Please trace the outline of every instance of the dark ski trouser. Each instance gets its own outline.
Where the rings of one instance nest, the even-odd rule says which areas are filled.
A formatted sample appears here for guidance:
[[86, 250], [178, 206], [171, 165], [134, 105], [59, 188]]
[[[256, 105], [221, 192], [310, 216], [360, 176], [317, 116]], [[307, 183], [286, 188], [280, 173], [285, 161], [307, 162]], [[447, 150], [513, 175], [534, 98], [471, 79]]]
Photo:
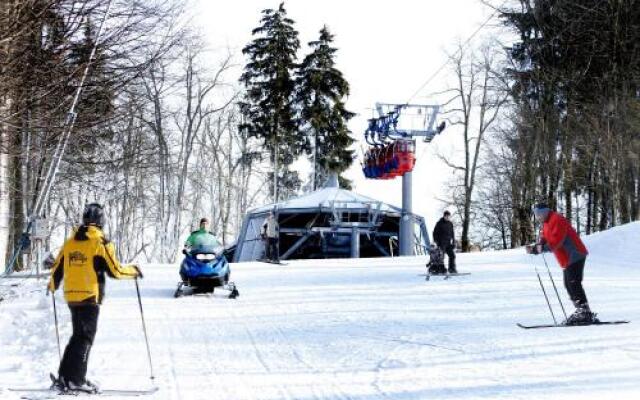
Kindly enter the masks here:
[[455, 269], [456, 267], [455, 259], [456, 259], [454, 246], [452, 245], [447, 245], [442, 247], [441, 247], [448, 257], [448, 265], [449, 269]]
[[64, 354], [59, 367], [59, 376], [78, 384], [85, 383], [89, 354], [97, 331], [97, 327], [99, 312], [99, 306], [94, 304], [88, 304], [86, 305], [70, 305], [73, 333], [65, 349]]
[[278, 255], [278, 239], [276, 238], [267, 238], [266, 254], [266, 258], [270, 260], [278, 260], [279, 256]]
[[586, 258], [569, 265], [569, 266], [563, 270], [564, 284], [566, 289], [572, 302], [577, 308], [582, 306], [588, 304], [587, 298], [582, 284], [584, 269]]

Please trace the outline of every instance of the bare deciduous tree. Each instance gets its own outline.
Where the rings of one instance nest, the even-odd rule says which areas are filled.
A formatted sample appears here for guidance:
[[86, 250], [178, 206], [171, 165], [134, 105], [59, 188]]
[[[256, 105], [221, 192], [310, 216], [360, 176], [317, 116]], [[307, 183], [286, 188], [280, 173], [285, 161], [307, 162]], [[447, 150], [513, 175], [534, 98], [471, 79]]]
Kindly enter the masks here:
[[477, 175], [480, 165], [482, 148], [487, 132], [492, 128], [508, 98], [508, 93], [504, 88], [499, 68], [500, 59], [493, 46], [485, 45], [478, 55], [476, 50], [466, 50], [463, 45], [459, 43], [458, 50], [449, 57], [457, 80], [455, 87], [449, 90], [455, 95], [449, 103], [450, 108], [445, 113], [453, 126], [460, 126], [464, 152], [464, 160], [461, 164], [440, 155], [441, 160], [448, 166], [454, 169], [458, 176], [451, 189], [451, 203], [457, 208], [461, 221], [462, 226], [461, 243], [463, 252], [469, 251], [470, 241], [470, 224], [474, 213], [473, 206]]

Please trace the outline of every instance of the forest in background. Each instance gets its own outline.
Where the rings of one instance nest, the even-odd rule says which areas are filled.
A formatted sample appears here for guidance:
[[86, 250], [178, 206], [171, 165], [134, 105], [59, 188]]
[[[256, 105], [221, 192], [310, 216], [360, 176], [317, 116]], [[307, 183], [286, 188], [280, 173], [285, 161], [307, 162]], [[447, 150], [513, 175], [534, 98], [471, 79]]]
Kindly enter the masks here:
[[[263, 12], [252, 41], [243, 52], [254, 49], [246, 66], [231, 49], [212, 49], [188, 22], [182, 0], [141, 1], [107, 0], [12, 0], [0, 4], [0, 129], [7, 170], [2, 195], [9, 200], [9, 243], [6, 259], [10, 258], [27, 226], [47, 174], [48, 166], [65, 126], [72, 101], [95, 44], [96, 53], [76, 108], [77, 116], [56, 180], [43, 211], [53, 230], [66, 237], [78, 222], [85, 203], [99, 201], [108, 209], [106, 230], [124, 260], [139, 257], [147, 261], [174, 262], [183, 238], [203, 215], [212, 219], [212, 231], [226, 245], [233, 244], [246, 209], [321, 186], [329, 173], [345, 171], [352, 162], [352, 151], [347, 149], [352, 143], [346, 123], [353, 114], [346, 110], [342, 99], [350, 90], [334, 63], [333, 36], [326, 27], [319, 27], [318, 39], [308, 43], [311, 50], [298, 64], [299, 38], [283, 6]], [[296, 158], [305, 154], [313, 166], [309, 178], [287, 168]], [[279, 38], [290, 34], [293, 48], [285, 49], [287, 65], [281, 66]], [[282, 107], [274, 113], [282, 119], [274, 126], [269, 123], [269, 107]], [[103, 36], [97, 38], [98, 26], [109, 8]], [[272, 188], [283, 188], [281, 197]], [[281, 150], [276, 158], [273, 148]]]
[[[215, 234], [231, 245], [247, 208], [317, 188], [330, 172], [343, 173], [354, 161], [353, 136], [346, 125], [353, 114], [345, 105], [350, 86], [334, 64], [333, 32], [318, 26], [319, 36], [309, 43], [309, 54], [300, 54], [300, 38], [284, 4], [256, 15], [257, 26], [250, 41], [238, 55], [229, 49], [213, 49], [188, 25], [182, 0], [136, 1], [114, 0], [77, 108], [77, 120], [54, 187], [44, 209], [53, 230], [67, 236], [87, 201], [101, 201], [109, 209], [107, 230], [124, 260], [140, 257], [146, 261], [175, 262], [180, 239], [202, 215], [210, 216]], [[512, 44], [495, 40], [472, 46], [461, 44], [449, 56], [449, 64], [458, 79], [448, 90], [452, 95], [444, 114], [464, 151], [460, 160], [443, 160], [456, 173], [444, 200], [456, 209], [464, 252], [474, 244], [484, 248], [512, 248], [536, 240], [531, 206], [543, 200], [566, 215], [583, 235], [640, 218], [640, 2], [632, 0], [511, 0], [493, 5], [505, 31], [518, 39]], [[0, 149], [8, 165], [2, 195], [9, 200], [9, 253], [13, 252], [27, 223], [82, 74], [96, 41], [97, 27], [105, 12], [108, 0], [6, 0], [0, 3]], [[302, 156], [312, 164], [310, 176], [302, 176], [290, 166]]]
[[493, 238], [487, 237], [494, 247], [514, 247], [535, 241], [531, 210], [534, 203], [545, 202], [565, 215], [581, 234], [588, 234], [640, 219], [640, 2], [633, 0], [582, 1], [564, 0], [521, 0], [508, 2], [497, 10], [505, 28], [517, 35], [517, 41], [505, 47], [505, 67], [499, 70], [499, 80], [506, 82], [509, 104], [496, 126], [488, 144], [482, 186], [476, 199], [477, 211], [474, 219], [493, 230]]

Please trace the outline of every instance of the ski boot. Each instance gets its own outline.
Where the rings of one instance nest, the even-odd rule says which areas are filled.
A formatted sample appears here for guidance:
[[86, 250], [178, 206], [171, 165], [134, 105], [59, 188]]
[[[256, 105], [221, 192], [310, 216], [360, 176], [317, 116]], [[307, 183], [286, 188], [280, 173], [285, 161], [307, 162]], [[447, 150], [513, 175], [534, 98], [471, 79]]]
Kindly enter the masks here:
[[566, 319], [563, 323], [563, 325], [587, 325], [599, 322], [600, 321], [596, 318], [596, 314], [592, 312], [587, 304], [585, 304], [576, 308], [575, 312]]
[[86, 379], [82, 384], [77, 384], [72, 381], [67, 381], [67, 387], [69, 391], [76, 392], [81, 392], [91, 394], [95, 394], [99, 393], [99, 389], [97, 385], [93, 383]]
[[60, 392], [58, 393], [63, 393], [67, 391], [67, 386], [65, 381], [63, 377], [57, 377], [52, 374], [50, 374], [50, 378], [52, 382], [51, 387], [50, 385], [50, 390], [54, 390]]
[[52, 374], [49, 375], [52, 381], [51, 390], [55, 390], [62, 394], [76, 394], [81, 393], [96, 394], [100, 392], [98, 386], [86, 379], [85, 379], [83, 383], [81, 384], [76, 383], [72, 380], [62, 376], [56, 377]]
[[445, 264], [431, 264], [428, 270], [429, 274], [434, 275], [442, 275], [446, 274], [446, 269], [444, 265]]
[[455, 266], [449, 266], [448, 271], [449, 274], [457, 274], [457, 270]]

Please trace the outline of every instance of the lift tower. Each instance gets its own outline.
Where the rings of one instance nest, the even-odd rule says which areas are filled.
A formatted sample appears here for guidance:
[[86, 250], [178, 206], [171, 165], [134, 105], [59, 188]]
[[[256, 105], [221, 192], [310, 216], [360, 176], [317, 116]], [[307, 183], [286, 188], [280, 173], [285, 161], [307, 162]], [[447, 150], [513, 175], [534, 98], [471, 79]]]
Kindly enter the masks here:
[[402, 176], [402, 214], [400, 222], [399, 247], [399, 254], [405, 256], [414, 255], [415, 248], [412, 203], [412, 172], [416, 161], [415, 154], [416, 138], [422, 138], [423, 142], [428, 143], [446, 127], [444, 122], [435, 128], [436, 119], [440, 110], [440, 105], [376, 103], [376, 110], [379, 116], [369, 120], [369, 125], [365, 133], [365, 140], [371, 146], [365, 155], [363, 166], [363, 171], [366, 177], [372, 179], [393, 179], [398, 176]]

